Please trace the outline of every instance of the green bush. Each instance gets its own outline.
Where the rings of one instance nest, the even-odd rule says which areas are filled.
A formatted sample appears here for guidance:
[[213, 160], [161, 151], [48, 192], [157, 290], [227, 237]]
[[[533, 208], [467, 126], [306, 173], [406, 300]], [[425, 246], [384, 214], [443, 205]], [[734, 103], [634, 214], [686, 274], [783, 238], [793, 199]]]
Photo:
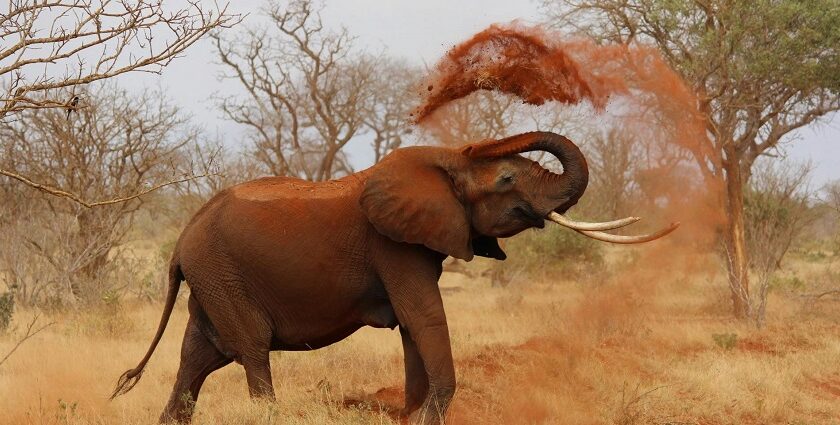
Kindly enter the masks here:
[[732, 349], [736, 346], [738, 337], [736, 333], [724, 333], [720, 334], [712, 334], [712, 338], [715, 344], [720, 348], [728, 351]]
[[169, 264], [173, 252], [177, 243], [177, 238], [172, 238], [174, 239], [170, 239], [159, 246], [158, 253], [159, 258], [165, 263], [163, 264]]
[[14, 296], [12, 292], [8, 291], [1, 295], [0, 296], [0, 332], [5, 332], [8, 328], [11, 322], [14, 308]]
[[494, 263], [493, 269], [503, 275], [525, 274], [532, 277], [537, 274], [548, 275], [561, 275], [574, 278], [590, 271], [599, 270], [604, 265], [603, 247], [596, 241], [579, 234], [571, 230], [555, 226], [550, 226], [544, 229], [534, 229], [526, 231], [505, 241], [503, 247], [508, 256], [507, 261]]
[[782, 276], [774, 275], [771, 279], [769, 286], [772, 289], [790, 290], [795, 291], [803, 289], [805, 287], [805, 283], [802, 279], [795, 275], [789, 276]]

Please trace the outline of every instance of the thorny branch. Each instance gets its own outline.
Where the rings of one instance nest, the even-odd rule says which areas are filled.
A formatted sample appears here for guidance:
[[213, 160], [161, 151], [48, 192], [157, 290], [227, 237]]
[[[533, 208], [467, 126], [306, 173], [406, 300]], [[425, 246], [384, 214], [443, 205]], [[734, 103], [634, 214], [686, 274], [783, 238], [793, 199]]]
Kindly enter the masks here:
[[51, 322], [47, 323], [42, 326], [35, 328], [36, 323], [40, 317], [40, 313], [37, 313], [27, 326], [26, 330], [23, 336], [19, 339], [17, 341], [10, 351], [0, 360], [0, 367], [4, 364], [19, 347], [29, 339], [33, 337], [45, 329], [55, 324], [55, 322]]

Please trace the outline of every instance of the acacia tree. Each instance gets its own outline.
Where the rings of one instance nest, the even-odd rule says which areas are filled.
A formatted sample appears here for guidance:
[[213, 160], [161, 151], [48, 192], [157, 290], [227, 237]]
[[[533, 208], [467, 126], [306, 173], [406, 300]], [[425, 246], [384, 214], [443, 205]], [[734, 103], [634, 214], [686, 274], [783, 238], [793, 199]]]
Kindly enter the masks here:
[[790, 133], [840, 109], [840, 54], [840, 5], [837, 1], [797, 0], [782, 1], [764, 0], [757, 1], [687, 0], [664, 2], [653, 0], [544, 0], [543, 9], [551, 15], [550, 24], [558, 28], [572, 28], [601, 40], [618, 43], [655, 45], [673, 69], [677, 71], [698, 95], [698, 110], [703, 114], [706, 130], [704, 148], [713, 153], [712, 159], [697, 157], [697, 165], [707, 180], [723, 189], [721, 202], [725, 207], [727, 219], [721, 234], [727, 263], [734, 312], [737, 317], [749, 316], [749, 258], [745, 239], [744, 194], [755, 161], [791, 137]]
[[408, 117], [408, 98], [405, 94], [406, 75], [411, 73], [409, 68], [399, 64], [393, 64], [384, 57], [375, 57], [358, 52], [353, 45], [353, 39], [345, 28], [335, 32], [325, 28], [319, 10], [308, 0], [291, 2], [287, 7], [274, 6], [268, 10], [269, 28], [249, 28], [242, 37], [228, 38], [212, 35], [221, 63], [229, 72], [222, 77], [236, 80], [245, 91], [245, 96], [220, 97], [219, 105], [225, 117], [248, 128], [252, 139], [252, 153], [272, 174], [297, 176], [311, 180], [327, 180], [338, 174], [345, 174], [352, 171], [343, 148], [355, 137], [375, 129], [375, 151], [379, 157], [402, 142], [399, 116], [404, 115], [403, 123]]
[[[71, 112], [81, 110], [97, 102], [84, 94], [82, 86], [134, 71], [157, 73], [212, 29], [228, 27], [239, 21], [239, 16], [228, 14], [225, 6], [204, 7], [200, 2], [191, 0], [179, 8], [165, 7], [162, 0], [115, 1], [107, 0], [10, 0], [7, 10], [0, 12], [0, 121], [23, 120], [21, 112], [34, 109], [57, 108]], [[99, 205], [100, 201], [84, 199], [77, 194], [39, 181], [32, 176], [0, 167], [0, 174], [46, 193], [70, 199], [88, 207]], [[121, 202], [125, 199], [109, 199], [104, 203]]]

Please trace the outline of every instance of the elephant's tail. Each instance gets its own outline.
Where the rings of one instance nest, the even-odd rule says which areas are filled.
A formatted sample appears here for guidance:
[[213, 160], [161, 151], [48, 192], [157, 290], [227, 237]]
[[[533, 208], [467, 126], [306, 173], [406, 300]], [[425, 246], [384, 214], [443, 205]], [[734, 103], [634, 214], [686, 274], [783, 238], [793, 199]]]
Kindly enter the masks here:
[[121, 375], [110, 399], [126, 393], [134, 387], [142, 376], [143, 370], [152, 355], [163, 335], [175, 303], [180, 286], [180, 284], [184, 277], [180, 268], [180, 264], [173, 258], [169, 272], [169, 285], [164, 308], [158, 329], [150, 346], [145, 356], [136, 367], [127, 371]]

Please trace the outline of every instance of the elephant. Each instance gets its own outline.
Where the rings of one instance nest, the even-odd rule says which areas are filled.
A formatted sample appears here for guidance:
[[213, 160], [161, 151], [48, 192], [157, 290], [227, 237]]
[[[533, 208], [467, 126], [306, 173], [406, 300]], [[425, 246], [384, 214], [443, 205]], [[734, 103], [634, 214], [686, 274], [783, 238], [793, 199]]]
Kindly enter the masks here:
[[[200, 208], [181, 233], [170, 262], [165, 307], [154, 339], [138, 366], [123, 373], [111, 397], [126, 393], [136, 384], [166, 329], [182, 280], [189, 285], [188, 318], [175, 385], [160, 421], [188, 422], [206, 376], [233, 361], [243, 365], [250, 396], [275, 399], [268, 353], [274, 350], [314, 350], [342, 340], [364, 326], [399, 329], [404, 354], [405, 406], [402, 412], [414, 423], [441, 423], [457, 387], [447, 321], [438, 285], [443, 261], [449, 256], [468, 261], [478, 256], [503, 260], [507, 257], [496, 239], [510, 237], [530, 228], [543, 228], [546, 218], [597, 239], [632, 244], [657, 239], [673, 228], [648, 236], [618, 236], [600, 232], [635, 222], [635, 217], [604, 223], [579, 222], [562, 215], [583, 196], [589, 177], [586, 161], [578, 147], [564, 136], [548, 132], [530, 132], [498, 140], [487, 140], [461, 147], [413, 146], [394, 150], [372, 167], [333, 181], [313, 182], [287, 177], [267, 177], [236, 185], [221, 191]], [[519, 154], [532, 151], [545, 151], [558, 158], [564, 169], [560, 175]]]

